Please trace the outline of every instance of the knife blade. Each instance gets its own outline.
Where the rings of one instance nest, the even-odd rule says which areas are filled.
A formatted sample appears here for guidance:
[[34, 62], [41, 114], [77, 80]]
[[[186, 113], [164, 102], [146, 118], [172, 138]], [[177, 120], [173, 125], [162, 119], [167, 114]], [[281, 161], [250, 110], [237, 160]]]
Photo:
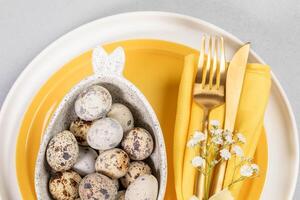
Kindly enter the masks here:
[[[234, 55], [228, 67], [227, 72], [226, 78], [225, 99], [225, 117], [224, 130], [228, 130], [233, 131], [234, 127], [240, 99], [246, 68], [249, 53], [250, 49], [250, 43], [247, 43], [241, 47]], [[223, 162], [217, 166], [217, 170], [214, 176], [212, 186], [211, 193], [214, 194], [222, 190], [225, 174], [227, 162]]]

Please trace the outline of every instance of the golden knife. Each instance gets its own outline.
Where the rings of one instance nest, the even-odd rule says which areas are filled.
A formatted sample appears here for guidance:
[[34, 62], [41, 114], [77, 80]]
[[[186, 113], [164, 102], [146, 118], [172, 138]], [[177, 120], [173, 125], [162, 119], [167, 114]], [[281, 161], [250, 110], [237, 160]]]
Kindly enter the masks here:
[[[241, 47], [234, 55], [228, 67], [226, 80], [225, 99], [225, 119], [224, 130], [228, 130], [233, 131], [234, 129], [235, 121], [238, 109], [239, 102], [241, 94], [246, 68], [250, 47], [250, 43], [247, 43]], [[214, 194], [222, 190], [225, 174], [227, 162], [221, 162], [218, 166], [214, 175], [211, 191], [211, 194]]]

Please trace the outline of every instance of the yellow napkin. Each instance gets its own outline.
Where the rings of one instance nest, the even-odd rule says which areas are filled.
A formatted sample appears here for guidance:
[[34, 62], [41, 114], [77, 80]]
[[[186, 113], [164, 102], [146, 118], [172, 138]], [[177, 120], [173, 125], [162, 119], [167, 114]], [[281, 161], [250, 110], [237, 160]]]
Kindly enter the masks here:
[[[181, 82], [179, 88], [177, 110], [174, 133], [174, 143], [173, 147], [174, 165], [174, 171], [175, 185], [177, 200], [188, 200], [194, 193], [194, 188], [197, 176], [197, 170], [191, 165], [191, 161], [194, 156], [198, 155], [199, 149], [193, 148], [188, 148], [186, 144], [188, 139], [192, 136], [195, 130], [200, 130], [203, 115], [202, 110], [198, 105], [193, 102], [192, 97], [192, 90], [197, 68], [197, 55], [188, 55], [185, 59]], [[271, 81], [270, 69], [268, 66], [259, 64], [248, 64], [246, 72], [235, 126], [235, 130], [243, 133], [247, 140], [246, 145], [242, 146], [245, 156], [253, 157], [263, 124], [263, 119], [265, 110], [268, 100]], [[224, 119], [224, 114], [225, 106], [222, 105], [212, 110], [209, 115], [209, 119], [218, 119], [223, 125]], [[225, 177], [225, 186], [227, 186], [232, 177], [232, 167], [233, 163], [229, 161]], [[243, 183], [242, 182], [237, 184], [230, 190], [235, 198], [236, 198]]]
[[[235, 125], [235, 129], [239, 132], [243, 133], [246, 138], [246, 144], [242, 146], [244, 153], [245, 157], [253, 157], [255, 152], [258, 141], [263, 128], [263, 123], [265, 110], [268, 102], [271, 84], [271, 77], [270, 70], [269, 66], [258, 64], [248, 64], [243, 85], [243, 88], [240, 101], [236, 120]], [[225, 173], [224, 187], [227, 187], [230, 183], [232, 178], [234, 165], [233, 160], [230, 160], [227, 165], [226, 175]], [[237, 197], [243, 183], [241, 182], [234, 185], [230, 190], [235, 198]], [[239, 173], [236, 173], [235, 179], [238, 178]]]
[[192, 102], [192, 95], [191, 97], [196, 68], [195, 55], [191, 54], [185, 58], [184, 67], [178, 93], [179, 94], [177, 102], [177, 109], [175, 125], [174, 131], [173, 154], [174, 170], [175, 188], [176, 192], [177, 200], [183, 200], [182, 191], [182, 169], [184, 158], [184, 153], [186, 145], [187, 133], [189, 128], [191, 108]]

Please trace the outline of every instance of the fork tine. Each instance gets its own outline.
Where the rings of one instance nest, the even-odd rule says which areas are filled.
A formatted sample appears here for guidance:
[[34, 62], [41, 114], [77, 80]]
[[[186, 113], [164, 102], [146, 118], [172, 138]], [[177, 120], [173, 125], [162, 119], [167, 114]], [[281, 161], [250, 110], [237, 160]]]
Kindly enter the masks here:
[[224, 83], [225, 79], [226, 78], [222, 78], [222, 81], [221, 78], [222, 77], [225, 77], [226, 70], [225, 52], [224, 45], [224, 41], [223, 37], [220, 37], [220, 61], [218, 70], [217, 75], [216, 85], [218, 90], [220, 86], [221, 81], [223, 83]]
[[205, 54], [206, 42], [206, 36], [204, 35], [201, 40], [201, 46], [199, 58], [198, 63], [198, 71], [196, 77], [196, 82], [201, 83], [202, 81], [202, 77], [204, 66], [204, 58]]
[[216, 71], [218, 59], [217, 58], [217, 41], [216, 37], [213, 37], [212, 45], [212, 49], [213, 63], [210, 67], [210, 71], [209, 84], [209, 88], [212, 89], [214, 82], [214, 81], [216, 78]]
[[[221, 76], [220, 71], [220, 58], [218, 61], [218, 63], [216, 71], [216, 83], [215, 81], [216, 85], [216, 88], [219, 89], [220, 85], [220, 80]], [[221, 51], [222, 46], [221, 43], [221, 39], [219, 36], [216, 42], [218, 43], [218, 44], [219, 49], [218, 47], [217, 52], [219, 58], [221, 57], [220, 55], [222, 50]]]
[[202, 75], [202, 87], [204, 88], [206, 84], [209, 84], [209, 75], [211, 63], [211, 58], [212, 44], [212, 40], [210, 36], [208, 38], [208, 50], [207, 54], [206, 63], [205, 67], [203, 68]]

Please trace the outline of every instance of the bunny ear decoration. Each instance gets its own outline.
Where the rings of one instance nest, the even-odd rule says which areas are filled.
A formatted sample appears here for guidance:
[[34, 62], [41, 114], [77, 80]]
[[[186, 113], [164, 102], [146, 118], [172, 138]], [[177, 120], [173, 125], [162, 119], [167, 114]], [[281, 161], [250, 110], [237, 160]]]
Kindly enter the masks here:
[[93, 50], [92, 57], [92, 61], [93, 69], [95, 74], [109, 74], [122, 75], [125, 63], [125, 53], [123, 48], [122, 47], [118, 47], [110, 54], [109, 54], [101, 47], [97, 47]]

